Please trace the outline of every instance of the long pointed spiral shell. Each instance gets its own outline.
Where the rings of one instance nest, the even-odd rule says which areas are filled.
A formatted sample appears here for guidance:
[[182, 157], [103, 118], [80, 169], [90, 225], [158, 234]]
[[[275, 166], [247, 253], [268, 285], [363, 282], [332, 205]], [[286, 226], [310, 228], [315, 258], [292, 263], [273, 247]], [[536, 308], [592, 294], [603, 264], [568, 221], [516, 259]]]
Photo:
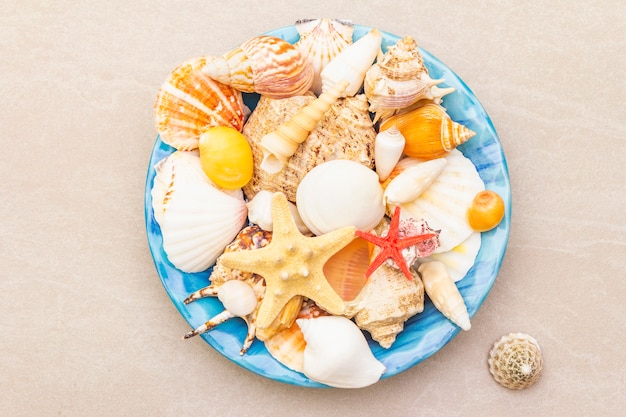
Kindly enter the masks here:
[[382, 33], [376, 29], [372, 30], [352, 44], [347, 47], [338, 55], [328, 63], [321, 73], [322, 83], [322, 91], [327, 91], [334, 87], [334, 85], [343, 80], [347, 80], [350, 82], [343, 95], [344, 97], [353, 96], [360, 90], [366, 73], [379, 53], [382, 41]]
[[269, 133], [262, 138], [260, 143], [263, 153], [263, 158], [260, 168], [270, 173], [276, 173], [285, 167], [288, 162], [290, 157], [296, 152], [300, 143], [304, 141], [312, 130], [316, 127], [318, 123], [331, 106], [336, 102], [348, 85], [348, 81], [344, 80], [300, 110], [286, 122], [282, 124], [274, 131]]
[[313, 81], [313, 69], [300, 52], [298, 48], [281, 38], [263, 35], [255, 37], [208, 63], [204, 70], [207, 75], [216, 80], [244, 92], [254, 92], [276, 98], [283, 98], [303, 94], [308, 91]]
[[431, 102], [409, 112], [395, 115], [384, 121], [380, 127], [381, 132], [395, 125], [407, 140], [404, 152], [408, 156], [421, 159], [434, 159], [445, 155], [477, 134], [465, 126], [452, 120], [443, 107]]
[[542, 372], [543, 366], [543, 360], [541, 350], [536, 340], [528, 334], [522, 333], [511, 333], [504, 336], [494, 344], [490, 352], [488, 362], [490, 372], [495, 380], [501, 385], [507, 388], [517, 390], [526, 388], [534, 384], [539, 378]]
[[300, 36], [299, 40], [294, 44], [313, 67], [314, 75], [314, 79], [310, 89], [317, 95], [321, 95], [322, 89], [321, 72], [326, 65], [343, 50], [352, 43], [352, 37], [354, 29], [352, 22], [345, 20], [322, 18], [324, 19], [301, 19], [296, 22], [295, 26]]
[[468, 330], [471, 328], [470, 319], [463, 299], [457, 287], [451, 278], [444, 264], [438, 261], [424, 262], [419, 266], [418, 271], [421, 275], [425, 291], [437, 309], [445, 316], [464, 330]]

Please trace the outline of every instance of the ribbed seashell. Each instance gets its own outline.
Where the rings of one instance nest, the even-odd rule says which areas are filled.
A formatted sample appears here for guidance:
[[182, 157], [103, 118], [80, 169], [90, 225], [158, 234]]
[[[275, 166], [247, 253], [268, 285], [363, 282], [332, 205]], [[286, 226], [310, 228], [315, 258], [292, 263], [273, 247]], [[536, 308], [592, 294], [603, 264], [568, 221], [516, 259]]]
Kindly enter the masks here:
[[218, 188], [207, 178], [202, 169], [198, 152], [176, 151], [155, 165], [156, 178], [151, 192], [153, 199], [153, 209], [163, 237], [163, 248], [170, 262], [177, 268], [185, 272], [198, 272], [203, 271], [212, 265], [223, 251], [225, 246], [231, 242], [242, 228], [247, 218], [247, 210], [241, 190], [226, 192]]
[[263, 152], [263, 158], [260, 165], [261, 169], [273, 174], [277, 173], [286, 166], [290, 158], [296, 151], [301, 143], [305, 141], [310, 133], [316, 126], [330, 108], [338, 99], [347, 86], [348, 82], [344, 80], [338, 83], [331, 89], [323, 93], [317, 98], [305, 106], [283, 123], [274, 131], [267, 134], [260, 139], [260, 146]]
[[374, 159], [375, 157], [376, 171], [380, 181], [384, 181], [389, 175], [399, 160], [402, 155], [405, 144], [406, 143], [404, 137], [395, 126], [377, 134], [375, 142]]
[[321, 72], [322, 84], [322, 91], [328, 91], [337, 83], [343, 80], [348, 80], [350, 83], [344, 93], [344, 97], [356, 95], [362, 87], [366, 72], [371, 66], [381, 50], [382, 37], [382, 33], [376, 29], [372, 30], [350, 45], [345, 48], [341, 53], [331, 60]]
[[296, 151], [283, 170], [273, 175], [259, 167], [263, 157], [259, 142], [264, 135], [275, 130], [282, 123], [315, 98], [311, 95], [278, 100], [262, 96], [247, 122], [243, 132], [252, 147], [254, 162], [254, 171], [252, 180], [243, 188], [248, 199], [252, 199], [259, 191], [283, 192], [291, 202], [295, 202], [297, 186], [305, 175], [315, 166], [329, 160], [342, 159], [357, 161], [369, 169], [373, 168], [374, 143], [376, 134], [367, 107], [367, 102], [364, 95], [341, 99], [328, 110], [323, 118]]
[[348, 309], [346, 316], [353, 317], [358, 327], [369, 332], [373, 340], [377, 341], [383, 348], [390, 348], [395, 341], [397, 336], [404, 328], [404, 323], [410, 318], [424, 310], [424, 287], [416, 272], [411, 268], [412, 280], [408, 280], [401, 271], [386, 264], [382, 265], [374, 271], [360, 293], [353, 301], [347, 302]]
[[300, 19], [295, 23], [295, 27], [300, 36], [299, 40], [294, 44], [312, 66], [314, 73], [314, 79], [310, 89], [317, 95], [320, 95], [322, 91], [321, 72], [326, 65], [346, 47], [352, 43], [352, 37], [354, 29], [353, 23], [347, 20], [331, 19], [323, 18], [321, 19]]
[[422, 263], [419, 267], [418, 270], [422, 279], [425, 291], [437, 309], [446, 317], [451, 321], [464, 330], [469, 330], [471, 326], [470, 320], [465, 303], [457, 287], [452, 279], [443, 263], [436, 261]]
[[409, 112], [395, 115], [383, 121], [379, 129], [383, 131], [393, 126], [397, 127], [405, 138], [406, 142], [404, 153], [408, 156], [421, 159], [432, 159], [444, 156], [449, 152], [473, 137], [476, 133], [463, 125], [451, 120], [444, 108], [434, 103], [428, 103]]
[[313, 81], [313, 69], [296, 47], [283, 39], [276, 37], [263, 35], [249, 39], [238, 47], [227, 52], [222, 56], [211, 61], [204, 67], [204, 72], [215, 80], [244, 92], [252, 92], [276, 98], [283, 98], [303, 94], [308, 91]]
[[388, 48], [387, 52], [367, 71], [364, 81], [364, 91], [370, 104], [370, 111], [375, 113], [374, 123], [380, 118], [386, 118], [398, 111], [424, 99], [440, 102], [441, 97], [454, 91], [454, 88], [443, 88], [436, 87], [445, 80], [440, 79], [434, 80], [429, 76], [416, 42], [411, 36], [407, 36]]
[[[273, 194], [272, 192], [266, 190], [262, 190], [254, 196], [254, 198], [247, 203], [248, 211], [248, 218], [250, 222], [258, 225], [265, 230], [269, 231], [273, 231], [273, 222], [271, 212], [271, 205]], [[301, 218], [295, 204], [289, 202], [291, 212], [299, 231], [305, 235], [311, 235], [312, 233], [304, 223]]]
[[543, 359], [541, 350], [536, 339], [529, 335], [524, 333], [511, 333], [504, 336], [494, 344], [490, 351], [488, 362], [490, 372], [495, 380], [501, 385], [510, 389], [519, 390], [527, 388], [534, 384], [540, 378], [543, 368]]
[[302, 332], [306, 343], [303, 354], [303, 368], [302, 373], [312, 380], [337, 388], [362, 388], [376, 383], [385, 371], [385, 366], [375, 358], [363, 334], [351, 320], [340, 316], [325, 316], [311, 319], [297, 319], [296, 321]]
[[453, 281], [457, 282], [464, 278], [474, 264], [477, 255], [481, 246], [481, 235], [478, 231], [470, 235], [466, 240], [453, 248], [447, 251], [439, 253], [434, 253], [424, 258], [418, 259], [417, 263], [422, 263], [432, 261], [438, 261], [444, 264]]
[[[255, 274], [227, 268], [222, 265], [219, 256], [209, 279], [210, 285], [194, 292], [185, 299], [183, 303], [188, 304], [201, 298], [217, 296], [224, 305], [225, 310], [212, 317], [204, 324], [187, 333], [184, 337], [186, 339], [211, 330], [226, 321], [236, 317], [243, 319], [247, 325], [247, 335], [242, 345], [241, 354], [245, 354], [254, 341], [256, 334], [256, 317], [260, 303], [265, 294], [265, 283], [263, 277]], [[225, 248], [224, 252], [229, 252], [245, 250], [252, 250], [264, 247], [271, 241], [272, 234], [253, 224], [241, 230], [233, 241]], [[282, 330], [277, 327], [276, 331]]]
[[160, 89], [154, 106], [155, 122], [156, 128], [163, 142], [179, 150], [192, 150], [197, 148], [200, 135], [209, 127], [218, 126], [228, 126], [241, 131], [244, 125], [245, 109], [241, 93], [231, 87], [213, 80], [203, 71], [211, 57], [198, 57], [190, 60], [182, 64], [172, 71]]
[[[407, 203], [400, 204], [402, 211], [402, 217], [410, 217], [426, 220], [430, 227], [436, 230], [442, 230], [439, 236], [440, 247], [436, 249], [436, 253], [446, 252], [463, 242], [474, 232], [469, 225], [466, 219], [467, 208], [477, 193], [484, 190], [485, 186], [473, 163], [458, 150], [452, 150], [445, 158], [447, 162], [442, 170], [429, 187], [424, 190], [417, 199]], [[389, 178], [405, 169], [424, 162], [413, 158], [404, 158], [397, 165]], [[387, 213], [393, 213], [396, 204], [387, 204]]]
[[442, 172], [447, 163], [446, 158], [439, 158], [426, 161], [404, 169], [387, 184], [384, 191], [383, 200], [385, 204], [400, 204], [412, 202], [418, 198], [434, 181]]
[[353, 301], [367, 283], [367, 279], [365, 273], [369, 265], [370, 255], [370, 249], [367, 241], [358, 237], [330, 258], [323, 267], [325, 277], [331, 286], [342, 299], [346, 301]]
[[353, 226], [362, 231], [369, 231], [378, 224], [385, 214], [385, 206], [382, 201], [383, 191], [379, 183], [376, 173], [357, 162], [346, 160], [334, 160], [320, 164], [307, 173], [298, 186], [296, 197], [296, 204], [302, 220], [314, 234], [319, 235], [330, 232], [345, 226]]

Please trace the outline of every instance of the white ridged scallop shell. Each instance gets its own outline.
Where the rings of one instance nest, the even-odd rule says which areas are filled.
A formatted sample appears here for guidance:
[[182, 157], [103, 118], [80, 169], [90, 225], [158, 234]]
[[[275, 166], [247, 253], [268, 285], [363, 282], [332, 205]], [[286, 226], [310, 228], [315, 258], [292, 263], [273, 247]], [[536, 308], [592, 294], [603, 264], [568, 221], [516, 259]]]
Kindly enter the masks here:
[[202, 170], [199, 156], [197, 152], [176, 151], [155, 166], [156, 175], [152, 191], [154, 215], [160, 227], [163, 238], [163, 248], [170, 262], [177, 268], [185, 272], [200, 272], [209, 268], [242, 228], [247, 218], [247, 210], [241, 190], [227, 192], [220, 189], [210, 182]]
[[[439, 237], [440, 245], [435, 252], [440, 253], [450, 250], [464, 241], [474, 232], [469, 225], [466, 219], [466, 211], [474, 197], [477, 193], [485, 189], [484, 184], [472, 162], [456, 149], [448, 153], [446, 166], [429, 187], [413, 202], [400, 204], [403, 213], [402, 217], [412, 217], [418, 219], [424, 219], [432, 229], [441, 230]], [[398, 163], [398, 168], [407, 168], [422, 161], [410, 158], [405, 158]], [[391, 204], [386, 209], [392, 213], [395, 206]]]
[[376, 29], [372, 30], [356, 41], [347, 47], [338, 55], [328, 63], [321, 73], [322, 83], [322, 91], [328, 91], [337, 83], [343, 80], [351, 82], [345, 91], [343, 97], [354, 96], [361, 89], [366, 72], [370, 68], [380, 51], [382, 40], [382, 33]]
[[460, 244], [448, 251], [440, 253], [434, 253], [427, 257], [418, 259], [418, 264], [430, 261], [439, 261], [445, 265], [453, 281], [457, 282], [464, 278], [474, 263], [481, 246], [481, 233], [476, 232]]
[[320, 95], [322, 91], [321, 72], [328, 63], [349, 45], [352, 44], [352, 36], [354, 29], [352, 22], [345, 20], [322, 18], [324, 19], [300, 19], [295, 23], [295, 27], [300, 36], [299, 40], [294, 44], [313, 67], [314, 74], [313, 83], [310, 88], [316, 95]]
[[370, 169], [357, 162], [348, 160], [334, 160], [320, 164], [307, 173], [299, 184], [296, 194], [296, 204], [302, 220], [314, 234], [319, 235], [330, 232], [344, 226], [355, 226], [358, 230], [369, 231], [378, 224], [385, 214], [385, 209], [382, 199], [383, 192], [376, 173]]
[[354, 323], [345, 317], [337, 316], [325, 316], [312, 319], [300, 319], [296, 321], [302, 332], [306, 343], [303, 360], [303, 373], [312, 380], [334, 387], [343, 388], [360, 388], [376, 383], [385, 371], [385, 366], [375, 358], [363, 334]]

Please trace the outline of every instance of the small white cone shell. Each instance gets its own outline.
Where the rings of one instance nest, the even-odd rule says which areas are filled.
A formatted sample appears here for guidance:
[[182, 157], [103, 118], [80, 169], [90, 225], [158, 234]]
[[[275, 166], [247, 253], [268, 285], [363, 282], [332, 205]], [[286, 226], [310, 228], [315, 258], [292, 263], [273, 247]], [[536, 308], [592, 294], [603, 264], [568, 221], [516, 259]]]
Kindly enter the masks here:
[[295, 320], [302, 331], [306, 344], [304, 352], [303, 373], [312, 380], [337, 388], [359, 388], [368, 386], [377, 382], [385, 370], [385, 366], [375, 358], [361, 330], [349, 319], [339, 316], [325, 316], [312, 319], [301, 319]]
[[381, 182], [388, 178], [389, 175], [399, 160], [402, 155], [406, 140], [397, 127], [393, 126], [394, 127], [378, 133], [375, 140], [375, 144], [374, 155], [377, 173]]

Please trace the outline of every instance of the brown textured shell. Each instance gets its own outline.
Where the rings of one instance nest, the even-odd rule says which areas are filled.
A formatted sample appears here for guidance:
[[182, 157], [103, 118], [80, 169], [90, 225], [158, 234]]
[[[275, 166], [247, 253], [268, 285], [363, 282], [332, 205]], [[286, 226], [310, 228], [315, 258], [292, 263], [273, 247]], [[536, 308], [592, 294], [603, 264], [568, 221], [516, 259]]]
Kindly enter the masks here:
[[511, 333], [504, 336], [494, 344], [490, 352], [488, 362], [490, 372], [495, 380], [501, 385], [507, 388], [517, 390], [523, 389], [531, 386], [538, 380], [542, 372], [543, 366], [543, 360], [540, 348], [536, 340], [530, 335], [523, 333]]
[[370, 169], [374, 167], [373, 152], [376, 133], [367, 109], [368, 105], [364, 95], [341, 99], [333, 105], [291, 158], [287, 166], [277, 173], [271, 174], [259, 168], [264, 155], [259, 144], [262, 137], [276, 128], [303, 107], [316, 98], [312, 95], [278, 99], [261, 96], [257, 106], [250, 116], [243, 130], [243, 134], [248, 140], [252, 148], [255, 168], [252, 180], [244, 188], [247, 199], [252, 199], [259, 191], [263, 190], [283, 192], [289, 201], [294, 202], [298, 185], [304, 175], [314, 167], [324, 162], [336, 159], [347, 159], [359, 162]]

